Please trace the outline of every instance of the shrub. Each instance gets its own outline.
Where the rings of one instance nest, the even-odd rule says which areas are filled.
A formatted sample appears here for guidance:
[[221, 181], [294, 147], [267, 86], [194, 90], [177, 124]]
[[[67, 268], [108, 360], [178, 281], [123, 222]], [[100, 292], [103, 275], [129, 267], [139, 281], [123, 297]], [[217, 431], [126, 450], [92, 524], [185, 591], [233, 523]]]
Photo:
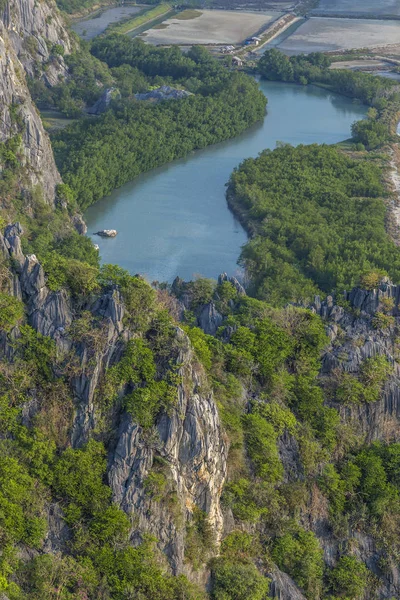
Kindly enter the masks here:
[[188, 336], [196, 353], [202, 364], [207, 370], [210, 370], [212, 365], [212, 353], [208, 344], [208, 336], [200, 328], [196, 327], [191, 328], [186, 326], [184, 329]]
[[150, 496], [154, 501], [159, 501], [162, 499], [167, 483], [166, 477], [163, 472], [150, 471], [148, 475], [145, 479], [143, 483], [146, 494]]
[[103, 286], [117, 286], [121, 291], [124, 301], [126, 312], [125, 321], [130, 328], [136, 331], [145, 331], [154, 315], [156, 307], [156, 294], [149, 284], [139, 277], [132, 277], [129, 272], [115, 265], [106, 264], [101, 267], [99, 278], [99, 283]]
[[86, 263], [79, 260], [65, 258], [55, 251], [51, 251], [43, 257], [42, 261], [43, 267], [47, 276], [47, 285], [51, 290], [56, 291], [64, 287], [68, 287], [75, 296], [85, 295], [98, 290], [98, 269]]
[[21, 301], [14, 297], [4, 293], [0, 293], [0, 329], [8, 331], [14, 327], [19, 321], [21, 321], [24, 315], [24, 306]]
[[288, 533], [281, 537], [276, 539], [272, 551], [272, 556], [280, 568], [287, 572], [306, 593], [307, 597], [311, 599], [319, 598], [322, 585], [323, 565], [323, 552], [315, 535], [313, 532], [300, 529], [294, 534]]
[[364, 593], [366, 590], [368, 579], [368, 570], [364, 563], [361, 562], [352, 556], [342, 556], [335, 567], [329, 575], [330, 585], [336, 596], [350, 600], [356, 600], [364, 597]]
[[272, 484], [278, 483], [282, 479], [283, 473], [283, 467], [279, 457], [277, 445], [277, 434], [273, 426], [259, 415], [251, 414], [244, 417], [244, 423], [245, 437], [247, 444], [248, 453], [254, 465], [256, 475], [266, 480]]
[[225, 537], [221, 544], [220, 551], [223, 557], [234, 562], [240, 561], [241, 562], [248, 563], [255, 556], [257, 549], [257, 545], [253, 536], [249, 533], [241, 531], [234, 531]]
[[378, 270], [372, 270], [362, 275], [360, 279], [360, 284], [362, 288], [371, 291], [377, 288], [383, 278], [387, 276], [386, 271]]
[[395, 319], [393, 316], [385, 314], [382, 312], [376, 312], [372, 320], [372, 324], [375, 329], [385, 329], [390, 327], [395, 323]]
[[376, 402], [379, 398], [380, 394], [385, 383], [393, 370], [393, 367], [384, 355], [367, 359], [361, 364], [359, 378], [348, 373], [342, 373], [340, 383], [336, 391], [336, 396], [339, 401], [346, 403]]
[[212, 596], [213, 600], [267, 600], [270, 580], [260, 574], [256, 567], [252, 564], [248, 564], [234, 563], [222, 558], [213, 561], [212, 568]]
[[210, 523], [208, 515], [196, 506], [193, 511], [192, 520], [187, 526], [186, 530], [185, 549], [185, 557], [192, 565], [195, 570], [207, 561], [207, 558], [213, 553], [215, 545], [215, 534], [213, 528]]
[[75, 450], [70, 448], [65, 451], [55, 466], [53, 486], [55, 492], [58, 497], [65, 500], [70, 504], [69, 511], [70, 521], [76, 521], [84, 515], [89, 516], [106, 508], [111, 494], [111, 489], [102, 483], [106, 468], [106, 457], [104, 447], [101, 443], [90, 440], [84, 448]]

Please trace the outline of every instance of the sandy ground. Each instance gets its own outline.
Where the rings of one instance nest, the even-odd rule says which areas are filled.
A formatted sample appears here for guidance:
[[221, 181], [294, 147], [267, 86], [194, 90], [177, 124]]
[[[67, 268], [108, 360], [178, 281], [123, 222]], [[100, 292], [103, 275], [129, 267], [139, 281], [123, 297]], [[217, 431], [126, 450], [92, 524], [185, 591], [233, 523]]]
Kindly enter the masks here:
[[144, 6], [136, 5], [134, 6], [124, 6], [107, 9], [93, 17], [84, 19], [77, 22], [72, 25], [72, 29], [81, 37], [87, 41], [104, 32], [108, 25], [125, 19], [143, 10]]
[[280, 17], [282, 13], [276, 12], [261, 12], [255, 13], [234, 11], [204, 10], [199, 17], [188, 20], [180, 20], [175, 17], [166, 20], [163, 24], [168, 27], [160, 29], [149, 29], [143, 38], [146, 42], [156, 45], [181, 44], [236, 44], [253, 35], [260, 29]]
[[397, 0], [320, 0], [319, 6], [315, 8], [315, 12], [338, 15], [340, 13], [349, 15], [358, 14], [369, 14], [372, 16], [395, 16], [400, 15], [400, 2]]
[[400, 39], [400, 21], [383, 20], [332, 18], [321, 18], [315, 17], [307, 20], [289, 37], [280, 44], [278, 48], [288, 54], [294, 54], [318, 51], [336, 51], [344, 49], [361, 48], [384, 46], [397, 43]]
[[391, 64], [381, 60], [367, 59], [363, 60], [354, 60], [333, 62], [330, 67], [332, 69], [376, 69], [387, 68]]

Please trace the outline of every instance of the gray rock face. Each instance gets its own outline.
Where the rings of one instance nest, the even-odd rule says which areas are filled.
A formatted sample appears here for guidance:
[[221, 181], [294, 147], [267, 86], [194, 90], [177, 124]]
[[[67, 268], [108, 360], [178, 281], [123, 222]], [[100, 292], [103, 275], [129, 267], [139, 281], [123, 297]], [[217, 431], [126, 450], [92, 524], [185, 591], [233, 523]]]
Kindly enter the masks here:
[[96, 424], [96, 414], [94, 402], [94, 396], [101, 377], [118, 348], [118, 339], [123, 330], [123, 323], [124, 309], [120, 295], [117, 290], [113, 290], [100, 297], [91, 309], [93, 315], [103, 318], [105, 327], [104, 346], [93, 354], [84, 344], [78, 349], [82, 370], [80, 374], [72, 379], [72, 385], [76, 409], [76, 415], [71, 436], [71, 442], [74, 447], [78, 447], [87, 442]]
[[109, 107], [112, 101], [120, 98], [121, 95], [118, 89], [114, 87], [106, 89], [100, 98], [96, 101], [94, 105], [87, 110], [88, 113], [94, 115], [99, 115], [105, 112]]
[[39, 2], [35, 0], [8, 0], [3, 13], [0, 17], [9, 33], [14, 50], [24, 67], [25, 71], [31, 76], [35, 75], [35, 64], [46, 63], [46, 70], [44, 74], [44, 81], [51, 86], [57, 84], [60, 76], [65, 76], [67, 71], [63, 58], [59, 55], [51, 55], [51, 47], [55, 45], [61, 46], [67, 55], [73, 47], [68, 33], [64, 25], [54, 0], [43, 0]]
[[167, 85], [164, 85], [156, 89], [148, 91], [149, 92], [135, 94], [135, 98], [138, 100], [150, 100], [154, 101], [169, 100], [177, 100], [182, 99], [193, 95], [189, 92], [184, 90], [177, 89]]
[[[222, 530], [223, 520], [220, 505], [220, 497], [226, 474], [226, 463], [227, 449], [216, 406], [210, 392], [202, 391], [207, 389], [204, 373], [201, 368], [194, 366], [194, 356], [188, 339], [181, 330], [177, 328], [177, 335], [181, 342], [182, 349], [177, 361], [185, 383], [178, 387], [178, 404], [171, 414], [163, 414], [159, 419], [151, 435], [144, 431], [127, 416], [122, 421], [115, 450], [110, 459], [109, 478], [114, 500], [129, 514], [136, 515], [139, 521], [139, 531], [153, 533], [158, 538], [160, 547], [167, 555], [175, 573], [188, 572], [184, 561], [185, 535], [185, 523], [191, 520], [194, 506], [206, 511], [218, 539]], [[170, 492], [176, 494], [179, 506], [183, 512], [183, 524], [172, 513], [166, 497], [163, 501], [154, 501], [146, 492], [144, 483], [158, 455], [164, 461], [169, 474], [168, 483]]]
[[80, 215], [74, 215], [72, 218], [72, 223], [77, 232], [81, 235], [85, 235], [87, 232], [87, 226], [82, 216]]
[[24, 263], [25, 259], [22, 251], [21, 242], [19, 236], [23, 234], [23, 230], [19, 222], [11, 225], [7, 225], [4, 232], [5, 246], [10, 256], [21, 268]]
[[[400, 295], [400, 288], [385, 281], [378, 289], [369, 291], [356, 288], [344, 296], [353, 312], [346, 311], [329, 296], [322, 304], [318, 297], [311, 308], [327, 321], [327, 330], [329, 337], [336, 343], [324, 354], [321, 375], [321, 381], [341, 371], [357, 375], [364, 360], [384, 354], [393, 366], [393, 374], [386, 384], [377, 402], [354, 405], [337, 405], [342, 419], [355, 425], [358, 432], [369, 443], [375, 440], [400, 440], [400, 366], [395, 358], [394, 337], [389, 329], [375, 329], [372, 322], [375, 312], [381, 309], [382, 298], [392, 298], [394, 302], [393, 314], [398, 322]], [[336, 341], [340, 330], [343, 340], [342, 344]]]
[[218, 312], [213, 301], [212, 303], [207, 304], [202, 307], [198, 316], [198, 324], [201, 329], [207, 334], [211, 335], [215, 335], [219, 327], [222, 325], [223, 319], [222, 315]]
[[59, 504], [53, 503], [47, 507], [47, 515], [48, 529], [44, 543], [44, 552], [49, 553], [66, 552], [68, 543], [71, 539], [71, 532], [68, 526], [66, 525], [64, 515]]
[[299, 589], [291, 578], [285, 573], [276, 568], [269, 576], [271, 579], [270, 593], [272, 597], [281, 600], [306, 600], [306, 598]]
[[21, 291], [27, 307], [28, 317], [30, 325], [43, 335], [47, 336], [54, 337], [56, 332], [67, 328], [71, 324], [73, 316], [70, 297], [64, 289], [56, 292], [50, 292], [46, 285], [44, 272], [35, 255], [28, 255], [25, 260], [20, 278]]
[[243, 286], [238, 280], [236, 277], [232, 276], [233, 277], [228, 277], [227, 273], [223, 273], [219, 275], [218, 280], [218, 284], [221, 284], [226, 281], [232, 284], [234, 288], [235, 288], [239, 295], [245, 296], [246, 294], [245, 288]]
[[[54, 203], [56, 185], [60, 183], [61, 179], [56, 167], [49, 138], [43, 127], [41, 120], [36, 108], [33, 104], [27, 87], [22, 66], [15, 51], [7, 29], [0, 19], [0, 142], [4, 142], [10, 138], [18, 134], [19, 130], [12, 112], [17, 112], [23, 124], [22, 143], [22, 150], [24, 157], [24, 164], [27, 168], [28, 186], [21, 182], [21, 189], [29, 194], [33, 186], [42, 186], [44, 198], [49, 205]], [[19, 31], [17, 24], [15, 31]], [[21, 6], [25, 3], [21, 1]]]

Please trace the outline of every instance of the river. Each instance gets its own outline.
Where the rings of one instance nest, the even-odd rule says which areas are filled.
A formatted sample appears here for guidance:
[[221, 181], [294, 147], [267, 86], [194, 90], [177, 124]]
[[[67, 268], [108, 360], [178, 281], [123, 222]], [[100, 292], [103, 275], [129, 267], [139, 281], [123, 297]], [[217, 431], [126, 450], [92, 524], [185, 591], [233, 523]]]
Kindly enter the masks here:
[[[316, 143], [336, 143], [349, 137], [352, 122], [365, 116], [367, 108], [348, 99], [314, 86], [301, 86], [271, 82], [261, 82], [260, 87], [268, 98], [268, 112], [263, 123], [259, 123], [238, 137], [193, 153], [184, 159], [178, 160], [140, 176], [90, 207], [85, 214], [89, 234], [100, 247], [101, 262], [118, 264], [133, 274], [140, 273], [152, 281], [171, 281], [178, 275], [187, 280], [198, 274], [215, 279], [223, 270], [232, 275], [238, 272], [237, 262], [241, 247], [247, 240], [245, 232], [229, 210], [225, 198], [225, 185], [233, 169], [245, 158], [254, 157], [265, 148], [273, 149], [278, 141], [294, 145]], [[119, 232], [116, 238], [105, 239], [91, 234], [102, 229], [115, 229]]]

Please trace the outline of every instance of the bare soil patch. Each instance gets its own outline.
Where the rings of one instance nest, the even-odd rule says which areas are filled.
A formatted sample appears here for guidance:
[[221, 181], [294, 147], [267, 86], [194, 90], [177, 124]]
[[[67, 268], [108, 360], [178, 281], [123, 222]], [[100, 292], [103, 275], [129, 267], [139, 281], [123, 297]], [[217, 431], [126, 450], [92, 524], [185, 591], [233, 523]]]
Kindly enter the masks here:
[[339, 51], [345, 49], [370, 48], [397, 43], [400, 39], [400, 21], [386, 20], [334, 18], [322, 18], [314, 17], [307, 20], [290, 36], [279, 45], [279, 49], [288, 54], [307, 53], [317, 51], [325, 52], [330, 51]]
[[180, 14], [200, 12], [199, 16], [181, 19], [179, 14], [162, 22], [168, 27], [161, 30], [153, 28], [147, 31], [146, 42], [156, 45], [165, 45], [178, 44], [184, 45], [201, 44], [205, 45], [212, 44], [238, 44], [248, 37], [255, 34], [261, 29], [281, 16], [279, 12], [253, 12], [209, 10], [200, 11], [184, 11]]
[[355, 60], [341, 61], [333, 62], [330, 67], [332, 69], [351, 69], [356, 70], [365, 69], [369, 70], [374, 69], [380, 69], [389, 67], [390, 63], [377, 59], [358, 59], [360, 60]]

